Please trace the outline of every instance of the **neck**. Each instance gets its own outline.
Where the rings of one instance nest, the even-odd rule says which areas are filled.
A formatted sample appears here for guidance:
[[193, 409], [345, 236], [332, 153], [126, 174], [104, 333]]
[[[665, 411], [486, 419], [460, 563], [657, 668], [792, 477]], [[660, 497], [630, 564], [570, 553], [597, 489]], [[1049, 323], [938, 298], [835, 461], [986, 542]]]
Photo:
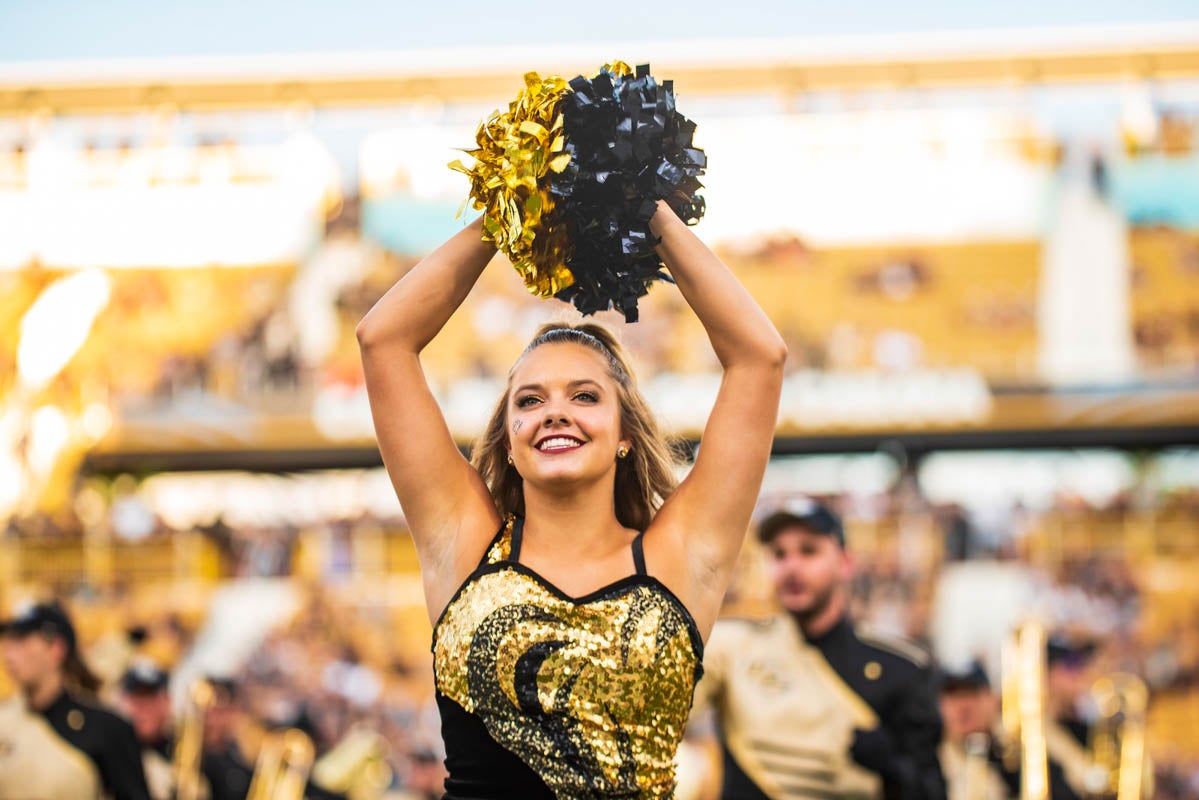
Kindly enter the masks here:
[[34, 710], [41, 711], [46, 709], [57, 700], [64, 690], [64, 682], [61, 673], [53, 671], [42, 676], [37, 684], [26, 688], [24, 692], [27, 705]]
[[847, 605], [844, 592], [840, 590], [835, 590], [828, 601], [822, 608], [815, 610], [809, 614], [793, 613], [805, 637], [809, 639], [817, 639], [829, 633], [841, 620], [845, 615]]
[[1050, 718], [1057, 720], [1067, 720], [1073, 718], [1075, 705], [1073, 697], [1057, 693], [1046, 691], [1046, 706]]
[[614, 540], [619, 539], [623, 547], [625, 530], [616, 517], [611, 482], [601, 482], [581, 491], [573, 490], [568, 493], [555, 494], [531, 488], [526, 484], [524, 495], [525, 507], [525, 543], [535, 542], [534, 547], [539, 551], [550, 550], [563, 560], [597, 555], [611, 550]]

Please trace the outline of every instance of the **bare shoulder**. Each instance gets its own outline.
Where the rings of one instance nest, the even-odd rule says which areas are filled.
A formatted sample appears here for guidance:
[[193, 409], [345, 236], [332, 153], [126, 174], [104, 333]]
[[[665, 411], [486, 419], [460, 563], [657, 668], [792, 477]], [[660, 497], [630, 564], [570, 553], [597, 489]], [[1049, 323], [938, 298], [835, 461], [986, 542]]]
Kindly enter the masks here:
[[417, 552], [420, 563], [424, 593], [430, 620], [435, 621], [462, 585], [487, 557], [489, 551], [503, 530], [503, 521], [492, 503], [479, 513], [460, 517], [454, 521], [453, 526], [441, 531], [437, 537], [427, 537], [418, 545]]

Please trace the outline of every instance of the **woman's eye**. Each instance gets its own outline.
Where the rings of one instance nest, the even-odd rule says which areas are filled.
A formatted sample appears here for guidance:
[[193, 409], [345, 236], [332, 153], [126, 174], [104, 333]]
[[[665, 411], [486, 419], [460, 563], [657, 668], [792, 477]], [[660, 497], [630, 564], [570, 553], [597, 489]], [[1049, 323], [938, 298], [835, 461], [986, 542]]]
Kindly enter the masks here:
[[528, 395], [529, 396], [524, 396], [517, 399], [516, 404], [518, 408], [524, 408], [540, 401], [536, 396]]
[[597, 402], [598, 399], [595, 393], [587, 391], [577, 393], [574, 397], [575, 400], [590, 403]]

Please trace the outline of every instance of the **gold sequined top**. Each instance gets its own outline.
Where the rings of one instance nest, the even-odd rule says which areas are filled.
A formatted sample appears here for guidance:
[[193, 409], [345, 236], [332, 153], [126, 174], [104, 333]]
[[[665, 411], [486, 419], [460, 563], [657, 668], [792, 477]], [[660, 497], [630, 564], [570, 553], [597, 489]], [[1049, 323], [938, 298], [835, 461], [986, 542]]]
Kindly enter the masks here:
[[514, 519], [500, 529], [480, 565], [453, 597], [435, 626], [433, 640], [435, 679], [449, 774], [446, 797], [596, 798], [670, 798], [675, 787], [675, 760], [702, 668], [702, 643], [692, 617], [675, 595], [645, 571], [640, 535], [633, 544], [636, 573], [578, 599], [570, 597], [519, 562], [522, 520]]

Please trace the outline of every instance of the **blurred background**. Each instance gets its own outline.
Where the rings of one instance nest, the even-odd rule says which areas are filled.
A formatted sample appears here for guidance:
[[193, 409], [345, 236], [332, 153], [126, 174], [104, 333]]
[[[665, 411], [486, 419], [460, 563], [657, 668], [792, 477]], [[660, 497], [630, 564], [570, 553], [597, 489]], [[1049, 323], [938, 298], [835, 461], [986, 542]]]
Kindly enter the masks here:
[[[0, 612], [52, 597], [68, 606], [94, 668], [114, 682], [136, 654], [172, 671], [176, 699], [202, 674], [237, 679], [248, 717], [266, 725], [304, 718], [322, 751], [364, 726], [383, 735], [395, 795], [419, 797], [439, 745], [426, 620], [414, 550], [375, 447], [353, 326], [392, 282], [459, 227], [466, 182], [444, 166], [472, 143], [477, 122], [513, 97], [526, 70], [576, 75], [618, 57], [676, 81], [679, 102], [709, 155], [708, 214], [697, 229], [747, 285], [786, 337], [791, 353], [773, 457], [759, 508], [763, 514], [798, 493], [825, 498], [844, 514], [856, 567], [857, 617], [928, 645], [944, 663], [996, 658], [1003, 633], [1028, 614], [1101, 643], [1094, 671], [1131, 670], [1149, 684], [1148, 739], [1162, 797], [1199, 797], [1199, 375], [1199, 15], [1189, 3], [984, 3], [696, 4], [648, 9], [644, 18], [485, 4], [145, 3], [0, 2]], [[467, 447], [502, 390], [507, 369], [540, 322], [565, 314], [562, 303], [532, 299], [509, 267], [497, 260], [427, 354], [426, 367], [455, 436]], [[668, 429], [694, 447], [718, 384], [717, 365], [701, 328], [672, 286], [653, 289], [635, 326], [607, 317], [633, 350], [643, 387]], [[729, 602], [737, 611], [764, 607], [769, 594], [751, 546]]]

